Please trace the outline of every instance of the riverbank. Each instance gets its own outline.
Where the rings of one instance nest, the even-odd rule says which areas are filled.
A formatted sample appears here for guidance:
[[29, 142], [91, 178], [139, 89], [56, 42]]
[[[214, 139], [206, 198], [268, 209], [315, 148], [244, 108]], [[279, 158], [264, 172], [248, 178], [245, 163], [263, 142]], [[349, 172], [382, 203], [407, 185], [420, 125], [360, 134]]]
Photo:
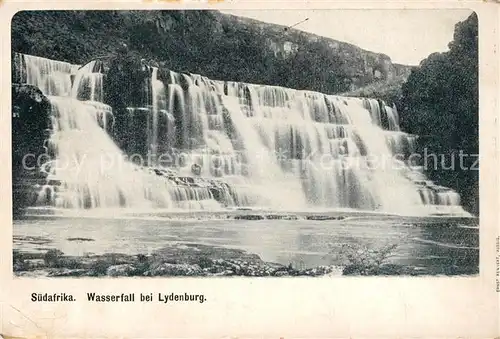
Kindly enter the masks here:
[[[121, 253], [109, 253], [97, 255], [70, 256], [57, 249], [49, 249], [44, 252], [27, 252], [13, 251], [14, 274], [19, 277], [174, 277], [178, 276], [187, 277], [229, 277], [233, 276], [254, 277], [317, 277], [349, 275], [355, 276], [380, 275], [420, 275], [424, 273], [403, 265], [381, 264], [385, 257], [373, 252], [366, 262], [362, 255], [357, 263], [351, 263], [343, 266], [331, 265], [324, 265], [305, 269], [264, 261], [257, 255], [241, 250], [198, 244], [179, 244], [175, 246], [165, 247], [149, 255], [140, 254], [136, 255], [129, 255]], [[27, 241], [44, 242], [48, 239], [32, 237]], [[92, 239], [76, 238], [70, 240], [82, 242], [92, 241]]]
[[[108, 253], [97, 255], [88, 254], [81, 256], [67, 255], [57, 249], [47, 249], [46, 251], [30, 252], [13, 251], [14, 271], [16, 276], [75, 277], [81, 277], [160, 276], [189, 276], [193, 277], [214, 276], [251, 276], [255, 277], [272, 276], [276, 277], [285, 276], [313, 276], [336, 275], [342, 274], [342, 268], [335, 266], [320, 266], [313, 268], [301, 269], [270, 262], [265, 262], [257, 255], [242, 250], [199, 244], [175, 244], [156, 251], [149, 255], [140, 254], [136, 255], [131, 255], [119, 253]], [[50, 240], [39, 237], [17, 237], [16, 241], [27, 241], [40, 244], [51, 242]], [[68, 241], [81, 242], [95, 241], [89, 238], [73, 238]]]

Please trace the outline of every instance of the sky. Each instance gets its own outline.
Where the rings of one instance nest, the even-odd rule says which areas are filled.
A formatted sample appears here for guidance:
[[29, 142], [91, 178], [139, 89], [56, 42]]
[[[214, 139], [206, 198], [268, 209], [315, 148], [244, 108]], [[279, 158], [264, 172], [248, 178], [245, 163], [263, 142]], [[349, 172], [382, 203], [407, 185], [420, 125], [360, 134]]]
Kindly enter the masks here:
[[286, 26], [290, 26], [307, 18], [310, 19], [300, 24], [294, 28], [353, 44], [364, 49], [385, 54], [389, 56], [393, 62], [409, 65], [417, 65], [431, 53], [448, 51], [447, 45], [453, 38], [455, 24], [467, 18], [473, 12], [469, 10], [457, 9], [432, 10], [222, 10], [221, 12]]

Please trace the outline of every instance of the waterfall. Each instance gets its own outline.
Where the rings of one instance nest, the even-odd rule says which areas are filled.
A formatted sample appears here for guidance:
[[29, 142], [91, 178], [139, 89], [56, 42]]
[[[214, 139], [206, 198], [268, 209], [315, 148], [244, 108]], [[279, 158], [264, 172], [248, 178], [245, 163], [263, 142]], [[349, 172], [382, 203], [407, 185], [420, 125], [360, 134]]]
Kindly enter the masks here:
[[[75, 69], [65, 63], [24, 55], [25, 59], [28, 83], [39, 87], [49, 99], [51, 104], [52, 134], [48, 142], [51, 153], [55, 154], [55, 159], [44, 164], [43, 168], [49, 175], [49, 179], [59, 179], [64, 186], [57, 196], [53, 195], [53, 204], [59, 207], [84, 208], [135, 207], [171, 207], [172, 203], [165, 184], [151, 176], [147, 176], [138, 168], [125, 160], [125, 156], [105, 131], [111, 114], [112, 108], [98, 101], [103, 97], [102, 88], [102, 74], [93, 72], [93, 62], [81, 68], [75, 73], [75, 83], [71, 86], [71, 71]], [[87, 96], [88, 100], [78, 100]]]
[[[263, 207], [278, 210], [333, 209], [355, 209], [406, 214], [420, 213], [432, 207], [449, 207], [454, 211], [461, 211], [459, 196], [456, 192], [428, 181], [421, 169], [407, 162], [408, 156], [416, 151], [416, 136], [401, 131], [397, 109], [375, 99], [345, 97], [279, 87], [212, 80], [197, 74], [183, 74], [170, 71], [160, 78], [158, 68], [150, 66], [151, 78], [144, 86], [150, 102], [143, 107], [128, 107], [123, 117], [114, 117], [113, 108], [103, 103], [105, 70], [96, 60], [81, 67], [62, 62], [24, 55], [27, 83], [38, 87], [49, 97], [52, 107], [53, 131], [49, 143], [57, 157], [48, 166], [51, 173], [64, 183], [64, 190], [58, 194], [56, 205], [68, 207], [152, 207], [192, 209], [214, 209], [224, 207]], [[122, 151], [111, 136], [116, 119], [125, 119], [121, 126], [139, 126], [140, 130], [126, 135], [130, 146]], [[125, 158], [138, 150], [149, 154], [146, 170]], [[161, 161], [169, 154], [171, 162], [166, 165]], [[143, 123], [132, 125], [133, 120], [142, 119]]]
[[[347, 98], [307, 91], [300, 91], [280, 87], [217, 81], [195, 74], [182, 74], [171, 71], [167, 81], [169, 105], [169, 111], [173, 113], [182, 129], [182, 140], [177, 140], [180, 147], [193, 151], [201, 146], [206, 147], [208, 154], [220, 154], [223, 144], [224, 159], [237, 159], [236, 172], [215, 172], [224, 179], [234, 184], [234, 176], [251, 188], [245, 192], [254, 203], [260, 203], [276, 208], [352, 208], [400, 213], [412, 213], [429, 205], [453, 205], [460, 209], [456, 192], [414, 178], [416, 170], [404, 161], [416, 150], [416, 137], [400, 131], [398, 110], [374, 99]], [[213, 173], [217, 168], [209, 163], [204, 173]]]

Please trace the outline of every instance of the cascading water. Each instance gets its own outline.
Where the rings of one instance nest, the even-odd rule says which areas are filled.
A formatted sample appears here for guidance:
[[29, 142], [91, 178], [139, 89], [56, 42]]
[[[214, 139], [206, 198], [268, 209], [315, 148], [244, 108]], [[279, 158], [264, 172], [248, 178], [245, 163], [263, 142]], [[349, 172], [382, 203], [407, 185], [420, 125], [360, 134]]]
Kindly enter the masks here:
[[[404, 160], [415, 151], [416, 137], [400, 131], [397, 109], [373, 99], [349, 98], [277, 87], [211, 80], [199, 75], [170, 72], [167, 79], [159, 79], [158, 68], [151, 68], [151, 79], [148, 83], [151, 101], [147, 107], [128, 107], [125, 119], [130, 121], [146, 114], [145, 134], [130, 137], [132, 146], [126, 153], [133, 153], [139, 143], [146, 143], [153, 175], [126, 160], [122, 152], [107, 132], [113, 129], [115, 119], [111, 107], [103, 103], [104, 70], [96, 61], [79, 68], [71, 64], [25, 55], [26, 83], [39, 87], [52, 103], [53, 133], [49, 143], [56, 155], [52, 171], [64, 184], [64, 190], [59, 194], [56, 205], [68, 207], [95, 207], [142, 206], [193, 209], [212, 209], [224, 206], [255, 206], [281, 210], [294, 210], [314, 208], [375, 210], [405, 214], [425, 213], [430, 207], [447, 206], [449, 212], [462, 213], [458, 193], [436, 185], [426, 179], [421, 170], [409, 166]], [[164, 154], [175, 155], [175, 163], [161, 164]], [[218, 186], [216, 192], [202, 182]], [[103, 163], [103, 156], [114, 163]]]
[[[63, 186], [56, 196], [52, 196], [53, 204], [59, 207], [82, 208], [139, 207], [161, 207], [170, 208], [172, 203], [164, 182], [158, 180], [153, 176], [148, 176], [130, 163], [124, 160], [124, 155], [103, 128], [112, 122], [112, 108], [98, 101], [103, 97], [102, 88], [102, 73], [93, 72], [96, 63], [92, 62], [76, 71], [74, 85], [71, 86], [71, 71], [76, 69], [68, 64], [46, 59], [24, 55], [28, 84], [38, 86], [51, 102], [52, 134], [48, 142], [48, 152], [54, 155], [54, 159], [43, 166], [49, 177], [60, 181]], [[47, 190], [42, 190], [42, 194], [46, 194]], [[46, 197], [41, 198], [44, 202]]]
[[177, 140], [180, 147], [186, 148], [191, 152], [201, 145], [206, 147], [206, 154], [224, 154], [222, 162], [232, 163], [231, 159], [238, 159], [235, 172], [228, 173], [220, 171], [221, 163], [215, 164], [209, 163], [204, 173], [217, 175], [230, 182], [237, 191], [241, 189], [233, 178], [243, 178], [247, 186], [254, 189], [245, 192], [256, 201], [275, 208], [352, 208], [403, 213], [417, 213], [430, 205], [446, 205], [455, 211], [461, 211], [457, 193], [420, 179], [421, 173], [407, 165], [404, 160], [415, 151], [416, 137], [400, 131], [397, 109], [373, 99], [347, 98], [278, 87], [215, 81], [202, 76], [181, 74], [170, 71], [168, 79], [169, 109], [179, 121], [176, 125], [182, 127], [182, 140]]

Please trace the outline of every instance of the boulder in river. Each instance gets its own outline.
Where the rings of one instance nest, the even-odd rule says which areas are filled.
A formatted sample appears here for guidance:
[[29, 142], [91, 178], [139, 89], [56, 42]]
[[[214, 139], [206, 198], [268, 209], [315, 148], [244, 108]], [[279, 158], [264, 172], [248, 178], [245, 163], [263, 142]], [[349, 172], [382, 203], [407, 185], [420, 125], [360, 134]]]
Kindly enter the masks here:
[[236, 215], [235, 218], [237, 220], [262, 220], [266, 218], [262, 215], [256, 214], [243, 214], [241, 215]]

